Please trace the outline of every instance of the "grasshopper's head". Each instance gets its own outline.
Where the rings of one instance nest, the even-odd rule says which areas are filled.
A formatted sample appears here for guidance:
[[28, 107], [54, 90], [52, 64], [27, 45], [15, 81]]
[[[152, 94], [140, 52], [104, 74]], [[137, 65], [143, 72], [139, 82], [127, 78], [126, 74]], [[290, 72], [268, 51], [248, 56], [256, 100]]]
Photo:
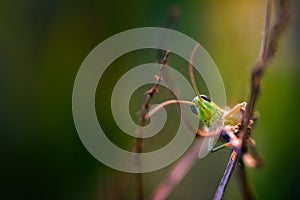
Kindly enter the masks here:
[[209, 127], [212, 116], [214, 114], [216, 107], [215, 109], [215, 105], [212, 101], [211, 103], [211, 99], [204, 95], [200, 95], [201, 100], [197, 95], [192, 102], [195, 103], [196, 106], [192, 106], [191, 108], [193, 113], [197, 114], [199, 116], [200, 122], [201, 120], [204, 124], [205, 125]]

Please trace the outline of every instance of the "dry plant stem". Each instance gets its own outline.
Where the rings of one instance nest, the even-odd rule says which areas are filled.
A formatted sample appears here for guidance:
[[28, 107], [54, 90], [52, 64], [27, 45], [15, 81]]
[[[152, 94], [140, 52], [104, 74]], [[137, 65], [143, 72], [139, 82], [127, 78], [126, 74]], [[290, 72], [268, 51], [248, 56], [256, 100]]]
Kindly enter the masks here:
[[[192, 167], [198, 160], [198, 156], [199, 150], [203, 142], [202, 137], [197, 137], [191, 148], [186, 152], [180, 160], [178, 160], [174, 167], [170, 170], [168, 174], [158, 186], [154, 191], [151, 198], [153, 200], [162, 200], [167, 198], [172, 191], [177, 185], [184, 177]], [[212, 134], [217, 134], [216, 132], [212, 132]]]
[[[258, 95], [260, 88], [260, 81], [266, 61], [265, 59], [268, 51], [268, 44], [270, 32], [271, 17], [272, 5], [272, 0], [267, 0], [266, 12], [264, 26], [263, 33], [261, 41], [261, 45], [260, 52], [258, 58], [258, 60], [254, 67], [252, 71], [251, 84], [251, 92], [249, 110], [249, 114], [248, 119], [250, 120], [253, 114], [255, 105]], [[248, 125], [244, 126], [247, 127], [247, 126]]]
[[[173, 29], [174, 27], [178, 21], [181, 15], [181, 8], [179, 5], [175, 4], [170, 7], [170, 8], [168, 16], [168, 20], [166, 22], [163, 27], [164, 27], [168, 29]], [[177, 81], [174, 81], [170, 75], [167, 70], [164, 70], [162, 74], [164, 78], [164, 80], [168, 85], [170, 89], [170, 94], [172, 97], [172, 99], [177, 99], [180, 93], [180, 91], [177, 87], [175, 83]], [[157, 52], [157, 59], [159, 63], [161, 63], [163, 55], [165, 54], [165, 50], [163, 49], [168, 49], [165, 42], [167, 37], [169, 37], [169, 35], [165, 31], [162, 36], [161, 45], [160, 43], [160, 48]], [[195, 132], [196, 130], [186, 118], [182, 118], [184, 119], [184, 123], [188, 128], [191, 132]], [[185, 116], [186, 114], [185, 110], [181, 110], [180, 107], [179, 102], [176, 107], [178, 114], [181, 115]]]
[[242, 129], [240, 134], [240, 138], [242, 139], [244, 144], [245, 144], [244, 140], [246, 135], [247, 130], [250, 120], [253, 116], [254, 111], [257, 100], [260, 90], [260, 84], [261, 78], [266, 67], [268, 63], [273, 57], [277, 49], [278, 44], [278, 40], [281, 35], [287, 26], [290, 19], [290, 12], [289, 1], [280, 0], [276, 2], [277, 4], [276, 20], [271, 30], [270, 31], [271, 17], [271, 13], [272, 5], [271, 7], [272, 0], [267, 0], [267, 8], [265, 22], [264, 33], [262, 39], [261, 48], [260, 52], [259, 57], [252, 71], [251, 78], [251, 91], [248, 112], [243, 116], [242, 125]]
[[[201, 130], [196, 131], [198, 132], [199, 137], [196, 137], [195, 141], [185, 154], [180, 158], [162, 181], [156, 188], [152, 194], [151, 198], [149, 199], [156, 200], [162, 200], [167, 198], [172, 191], [185, 176], [192, 167], [198, 160], [198, 153], [203, 141], [203, 137], [199, 135], [204, 135], [206, 133], [201, 133], [200, 134]], [[210, 135], [214, 135], [221, 130], [216, 130], [218, 131], [211, 132]]]
[[[276, 51], [279, 37], [285, 29], [287, 25], [290, 18], [289, 1], [279, 0], [277, 6], [278, 8], [275, 22], [270, 32], [271, 20], [272, 0], [267, 1], [264, 29], [262, 38], [261, 47], [258, 59], [252, 71], [251, 82], [251, 91], [248, 111], [243, 113], [241, 124], [241, 129], [239, 135], [242, 144], [241, 148], [236, 150], [238, 155], [237, 176], [242, 195], [244, 199], [254, 199], [254, 196], [249, 186], [246, 175], [245, 170], [244, 164], [241, 158], [243, 155], [243, 153], [247, 151], [246, 138], [252, 134], [247, 129], [250, 123], [250, 119], [252, 118], [260, 89], [260, 83], [261, 77], [267, 64], [274, 55]], [[224, 191], [227, 184], [229, 179], [225, 183], [225, 187], [223, 187], [224, 183], [221, 182], [217, 191], [216, 196], [218, 196], [220, 192], [225, 193], [221, 191], [221, 187]], [[227, 173], [231, 174], [234, 168], [232, 167], [225, 170], [226, 174], [223, 175], [228, 177]], [[220, 199], [220, 197], [215, 199]]]
[[[271, 0], [267, 2], [267, 6], [266, 19], [260, 54], [258, 62], [252, 73], [251, 91], [249, 111], [243, 113], [242, 122], [242, 128], [240, 132], [240, 137], [244, 142], [246, 134], [251, 135], [247, 128], [252, 117], [258, 94], [260, 82], [260, 78], [266, 63], [274, 54], [279, 36], [283, 31], [287, 24], [290, 15], [287, 2], [279, 1], [279, 6], [278, 17], [269, 36], [268, 29], [269, 31], [271, 16]], [[201, 138], [198, 138], [192, 146], [170, 171], [167, 176], [155, 190], [152, 195], [152, 199], [165, 199], [175, 187], [184, 177], [197, 160], [198, 152], [202, 142]], [[245, 143], [243, 142], [241, 148], [235, 150], [236, 156], [231, 156], [220, 184], [215, 196], [215, 199], [221, 199], [234, 168], [237, 166], [238, 178], [240, 182], [242, 194], [244, 199], [255, 199], [250, 189], [245, 172], [244, 164], [241, 158], [243, 151], [245, 151]], [[191, 60], [195, 56], [191, 55]], [[190, 65], [190, 75], [192, 69]], [[193, 83], [193, 75], [191, 79]], [[195, 49], [199, 47], [195, 47]]]
[[[181, 13], [181, 9], [180, 6], [176, 5], [172, 5], [169, 10], [168, 17], [164, 25], [162, 26], [168, 29], [173, 29], [175, 25], [178, 21], [180, 17]], [[162, 63], [165, 53], [165, 49], [169, 49], [166, 46], [166, 42], [165, 44], [166, 38], [170, 37], [169, 36], [167, 31], [165, 32], [163, 32], [160, 44], [160, 49], [157, 50], [157, 59], [158, 63]]]
[[153, 193], [151, 199], [154, 200], [162, 200], [167, 198], [172, 191], [183, 178], [195, 163], [198, 159], [198, 153], [203, 141], [198, 137], [193, 145], [188, 151], [177, 163], [170, 171], [166, 178], [163, 179], [163, 180], [158, 186]]
[[[139, 114], [139, 122], [141, 127], [145, 126], [146, 122], [146, 116], [148, 112], [150, 107], [151, 101], [152, 100], [154, 95], [158, 92], [158, 87], [161, 81], [161, 74], [163, 69], [167, 64], [167, 60], [170, 53], [170, 51], [166, 51], [160, 67], [159, 75], [156, 77], [156, 81], [152, 88], [147, 91], [146, 92], [146, 98]], [[142, 173], [137, 173], [136, 176], [136, 199], [141, 200], [143, 199], [143, 184]], [[139, 154], [142, 153], [143, 149], [143, 137], [137, 137], [135, 143], [135, 153]], [[140, 171], [141, 167], [140, 157], [139, 159], [138, 155], [136, 159], [135, 167]], [[140, 136], [144, 135], [143, 134], [142, 129], [139, 129], [139, 132]]]
[[[238, 165], [237, 163], [235, 173], [237, 178], [238, 179], [236, 179], [241, 191], [242, 197], [242, 198], [246, 200], [250, 200], [255, 199], [255, 197], [252, 190], [251, 189], [250, 185], [249, 187], [249, 182], [246, 175], [245, 167], [244, 163], [240, 160], [238, 160]], [[240, 157], [237, 159], [241, 159]]]
[[[255, 199], [253, 192], [248, 183], [248, 179], [247, 178], [243, 160], [242, 159], [243, 156], [246, 151], [247, 153], [246, 139], [245, 139], [247, 134], [248, 136], [252, 133], [248, 131], [247, 127], [245, 128], [244, 128], [247, 123], [249, 124], [248, 112], [244, 111], [246, 112], [243, 112], [242, 122], [241, 123], [242, 129], [239, 134], [240, 134], [240, 138], [239, 139], [241, 142], [241, 147], [237, 149], [236, 150], [238, 155], [236, 169], [237, 173], [236, 174], [238, 185], [239, 186], [242, 197], [246, 200], [250, 200]], [[232, 169], [231, 169], [230, 173], [232, 173], [234, 168]], [[228, 184], [228, 183], [229, 182], [225, 183]]]
[[228, 182], [237, 161], [238, 156], [236, 155], [236, 151], [232, 151], [230, 159], [227, 165], [226, 169], [218, 187], [214, 197], [215, 200], [220, 200], [222, 197]]
[[285, 29], [290, 19], [291, 14], [290, 13], [289, 1], [281, 0], [277, 1], [277, 9], [275, 22], [270, 32], [271, 10], [271, 5], [272, 0], [269, 0], [267, 4], [266, 20], [264, 29], [264, 33], [262, 39], [261, 48], [258, 60], [255, 65], [252, 71], [251, 84], [251, 93], [249, 107], [249, 119], [251, 119], [253, 114], [260, 88], [260, 83], [261, 77], [267, 64], [273, 57], [277, 49], [278, 44], [278, 40], [281, 35]]
[[[201, 132], [201, 130], [194, 130], [194, 128], [187, 122], [185, 122], [187, 126], [193, 133], [197, 133], [200, 137], [201, 138], [197, 137], [196, 140], [192, 146], [183, 156], [170, 171], [168, 175], [162, 181], [157, 187], [154, 191], [152, 195], [152, 199], [158, 200], [167, 198], [170, 193], [184, 177], [198, 159], [198, 156], [199, 150], [203, 141], [201, 136], [206, 134]], [[197, 43], [192, 51], [189, 62], [189, 73], [192, 84], [196, 94], [201, 100], [200, 95], [200, 94], [195, 82], [195, 79], [193, 73], [193, 67], [192, 65], [195, 54], [198, 49], [200, 45]], [[217, 133], [212, 133], [212, 135], [216, 134]], [[173, 100], [175, 102], [179, 100]], [[161, 105], [161, 107], [163, 106], [165, 105]]]

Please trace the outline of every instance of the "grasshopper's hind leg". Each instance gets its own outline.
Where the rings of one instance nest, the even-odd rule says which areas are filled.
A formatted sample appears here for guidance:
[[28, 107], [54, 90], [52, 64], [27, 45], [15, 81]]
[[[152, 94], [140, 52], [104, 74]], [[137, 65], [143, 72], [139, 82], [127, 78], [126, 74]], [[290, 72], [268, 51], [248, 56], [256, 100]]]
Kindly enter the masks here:
[[213, 148], [211, 151], [211, 152], [215, 152], [220, 150], [224, 148], [226, 148], [232, 145], [230, 145], [230, 142], [229, 142], [222, 144]]

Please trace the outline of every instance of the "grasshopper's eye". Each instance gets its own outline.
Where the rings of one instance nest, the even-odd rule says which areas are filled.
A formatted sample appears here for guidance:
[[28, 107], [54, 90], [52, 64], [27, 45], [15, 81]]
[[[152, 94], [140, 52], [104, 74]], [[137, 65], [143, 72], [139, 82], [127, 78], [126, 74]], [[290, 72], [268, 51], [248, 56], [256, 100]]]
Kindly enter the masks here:
[[192, 105], [191, 108], [191, 110], [194, 114], [198, 115], [198, 112], [195, 106]]
[[205, 95], [200, 95], [201, 98], [209, 102], [211, 102], [211, 99]]

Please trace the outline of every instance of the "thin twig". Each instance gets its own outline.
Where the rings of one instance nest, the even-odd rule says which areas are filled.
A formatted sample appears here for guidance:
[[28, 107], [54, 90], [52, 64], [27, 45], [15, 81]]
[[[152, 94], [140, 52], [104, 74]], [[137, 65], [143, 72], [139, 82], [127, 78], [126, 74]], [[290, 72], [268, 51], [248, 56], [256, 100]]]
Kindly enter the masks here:
[[[257, 86], [259, 86], [260, 76], [258, 80], [252, 78], [251, 96], [250, 101], [250, 114], [246, 112], [243, 113], [242, 121], [241, 123], [242, 131], [240, 131], [240, 137], [242, 142], [242, 146], [241, 147], [236, 149], [237, 157], [240, 157], [242, 153], [242, 149], [240, 148], [245, 148], [244, 142], [245, 135], [249, 122], [249, 116], [253, 115], [254, 105], [255, 103], [257, 98], [258, 90]], [[271, 0], [267, 0], [266, 12], [264, 25], [264, 29], [262, 38], [261, 45], [258, 62], [261, 66], [264, 62], [264, 59], [267, 49], [268, 42], [271, 17]], [[233, 165], [233, 161], [230, 159], [226, 168], [224, 174], [218, 187], [215, 195], [214, 199], [217, 200], [221, 199], [223, 195], [227, 185], [230, 177], [234, 169]], [[243, 184], [243, 186], [247, 186], [248, 185], [244, 182], [246, 181], [244, 170], [241, 169], [240, 171], [239, 169], [240, 179]], [[251, 190], [250, 189], [243, 187], [240, 187], [244, 189], [241, 189], [241, 190], [244, 197], [247, 196], [253, 196], [248, 194], [246, 196], [245, 191], [249, 192]], [[238, 159], [236, 157], [235, 161]]]
[[[148, 112], [150, 107], [150, 102], [153, 97], [154, 94], [158, 92], [158, 86], [162, 79], [162, 71], [163, 67], [167, 65], [167, 60], [170, 54], [170, 51], [166, 50], [165, 51], [166, 47], [164, 42], [168, 36], [165, 32], [162, 37], [162, 41], [160, 45], [160, 49], [158, 49], [157, 54], [157, 60], [161, 65], [159, 72], [159, 75], [157, 76], [157, 80], [156, 82], [151, 89], [146, 92], [147, 96], [140, 114], [140, 125], [143, 126], [145, 125], [145, 121], [149, 118]], [[169, 28], [169, 29], [173, 27], [178, 20], [181, 14], [181, 10], [179, 6], [173, 5], [170, 9], [168, 14], [168, 18], [164, 27]], [[137, 199], [143, 199], [142, 174], [137, 174]], [[136, 141], [136, 147], [140, 148], [136, 152], [140, 153], [142, 152], [143, 140], [142, 138], [137, 138]], [[173, 93], [170, 94], [174, 95]]]
[[[280, 0], [279, 12], [281, 17], [278, 17], [270, 35], [268, 34], [271, 18], [270, 13], [271, 5], [270, 7], [271, 1], [267, 1], [267, 8], [265, 25], [260, 54], [258, 62], [261, 66], [255, 67], [253, 71], [259, 68], [260, 73], [253, 73], [250, 102], [251, 102], [249, 112], [243, 112], [243, 115], [241, 125], [240, 138], [243, 142], [252, 133], [248, 129], [253, 113], [256, 102], [259, 89], [261, 75], [266, 63], [274, 54], [278, 38], [283, 31], [289, 19], [289, 14], [287, 4]], [[196, 138], [195, 142], [182, 158], [176, 163], [167, 176], [155, 190], [152, 195], [152, 199], [165, 199], [175, 187], [184, 177], [198, 159], [198, 152], [202, 142], [201, 138]], [[241, 185], [242, 194], [244, 199], [254, 199], [254, 196], [249, 186], [245, 172], [244, 164], [241, 158], [244, 151], [245, 145], [247, 143], [242, 142], [243, 145], [240, 148], [234, 149], [216, 194], [214, 199], [221, 199], [229, 180], [235, 166], [238, 166], [238, 174]]]
[[215, 200], [218, 200], [222, 198], [224, 192], [230, 177], [231, 177], [232, 171], [233, 170], [237, 160], [238, 156], [237, 157], [237, 152], [233, 150], [231, 154], [230, 159], [227, 165], [226, 169], [218, 187], [214, 197]]
[[[236, 180], [237, 180], [239, 187], [240, 188], [243, 199], [248, 200], [256, 199], [251, 188], [249, 184], [249, 182], [246, 175], [245, 166], [244, 162], [241, 160], [238, 160], [238, 165], [236, 165], [236, 169], [235, 172], [237, 176]], [[240, 159], [240, 157], [238, 158]]]
[[[192, 167], [198, 160], [199, 158], [198, 159], [199, 150], [201, 146], [203, 141], [203, 137], [200, 136], [202, 134], [197, 134], [201, 137], [196, 137], [195, 141], [185, 154], [180, 158], [162, 181], [156, 188], [152, 194], [152, 197], [149, 199], [156, 200], [162, 200], [167, 198], [168, 196], [172, 191], [185, 176]], [[218, 131], [219, 132], [222, 131], [226, 131], [224, 130], [217, 130], [212, 132], [209, 134], [216, 135]], [[201, 132], [200, 130], [197, 131]]]
[[[139, 121], [140, 127], [146, 126], [145, 125], [147, 120], [146, 117], [150, 107], [151, 101], [156, 93], [158, 92], [158, 87], [161, 81], [161, 74], [163, 69], [167, 64], [167, 60], [170, 53], [170, 51], [166, 51], [163, 59], [160, 66], [159, 74], [156, 78], [156, 81], [152, 87], [147, 91], [146, 92], [146, 97], [143, 105], [141, 110], [139, 114]], [[143, 199], [143, 184], [142, 173], [137, 173], [136, 176], [136, 188], [137, 186], [136, 193], [136, 199], [141, 200]], [[136, 140], [135, 145], [135, 149], [134, 151], [139, 154], [142, 153], [143, 149], [143, 138], [141, 137], [137, 137]], [[136, 164], [136, 168], [140, 171], [141, 167], [141, 162], [139, 157], [137, 155], [135, 166]], [[142, 128], [140, 128], [139, 131], [140, 136], [144, 135], [143, 134]]]
[[261, 42], [261, 46], [260, 51], [257, 62], [254, 67], [252, 71], [251, 88], [251, 92], [249, 106], [249, 114], [248, 118], [250, 119], [252, 117], [260, 88], [260, 81], [265, 65], [266, 67], [266, 62], [265, 58], [268, 53], [269, 45], [268, 47], [270, 32], [271, 18], [272, 4], [271, 0], [267, 0], [266, 13], [265, 17], [264, 28]]
[[[201, 138], [196, 138], [196, 140], [194, 143], [184, 155], [177, 163], [174, 168], [171, 169], [169, 173], [158, 186], [157, 186], [152, 195], [152, 199], [158, 200], [165, 199], [181, 180], [195, 163], [198, 159], [198, 153], [203, 141], [202, 138], [204, 137], [199, 137]], [[199, 100], [200, 99], [200, 95], [194, 79], [192, 65], [194, 57], [196, 52], [199, 47], [199, 44], [197, 43], [194, 48], [191, 54], [189, 62], [189, 72], [192, 83], [197, 96], [199, 96]], [[187, 122], [188, 128], [189, 126], [194, 133], [197, 131], [202, 132], [199, 130], [193, 130], [193, 129]], [[174, 101], [169, 101], [172, 102], [178, 102], [178, 100], [172, 100]], [[168, 104], [168, 101], [164, 103]], [[197, 135], [201, 136], [201, 133]], [[161, 107], [164, 106], [162, 103]]]
[[195, 142], [192, 146], [188, 151], [176, 164], [169, 172], [167, 176], [163, 180], [157, 187], [154, 191], [151, 198], [153, 200], [162, 200], [167, 198], [168, 196], [177, 185], [183, 178], [191, 168], [196, 162], [198, 160], [198, 156], [199, 150], [202, 144], [202, 140], [198, 137]]
[[[169, 10], [168, 17], [164, 25], [162, 26], [168, 29], [173, 29], [175, 25], [178, 21], [180, 17], [181, 13], [181, 8], [177, 5], [172, 5]], [[163, 33], [160, 44], [159, 43], [160, 49], [157, 50], [157, 59], [158, 63], [162, 63], [165, 53], [165, 49], [169, 49], [166, 46], [166, 42], [164, 41], [168, 41], [165, 39], [169, 37], [169, 32], [165, 31], [167, 32], [163, 32]]]
[[[252, 70], [251, 85], [250, 101], [248, 111], [243, 113], [241, 124], [241, 129], [239, 133], [239, 138], [242, 144], [240, 148], [236, 150], [238, 155], [238, 159], [237, 172], [240, 187], [242, 195], [244, 199], [254, 199], [254, 196], [250, 188], [248, 183], [244, 165], [242, 158], [243, 154], [247, 151], [246, 139], [251, 135], [251, 128], [249, 132], [250, 120], [253, 116], [254, 111], [260, 89], [260, 81], [265, 68], [266, 68], [267, 64], [274, 55], [276, 51], [279, 37], [285, 29], [287, 25], [290, 18], [290, 11], [288, 1], [280, 0], [278, 2], [278, 7], [276, 20], [270, 32], [271, 20], [272, 0], [267, 0], [266, 13], [265, 19], [264, 30], [262, 38], [261, 47], [257, 62]], [[226, 168], [225, 173], [222, 180], [226, 177], [231, 174], [234, 168], [232, 167]], [[222, 181], [219, 186], [223, 190], [222, 193], [223, 195], [225, 188]], [[227, 185], [229, 179], [228, 178], [226, 183], [225, 181], [225, 186]], [[217, 193], [220, 192], [218, 187]], [[220, 199], [220, 197], [215, 199]]]
[[291, 16], [290, 12], [290, 8], [288, 2], [290, 1], [285, 1], [281, 0], [277, 1], [278, 5], [277, 6], [278, 8], [276, 14], [276, 20], [270, 32], [270, 23], [271, 17], [268, 15], [271, 15], [271, 11], [267, 11], [272, 9], [270, 3], [271, 5], [272, 0], [267, 0], [267, 7], [265, 27], [264, 33], [262, 38], [261, 51], [258, 59], [252, 71], [251, 84], [251, 92], [249, 104], [249, 114], [248, 118], [251, 119], [254, 111], [255, 106], [260, 89], [260, 83], [261, 77], [268, 63], [274, 55], [277, 49], [278, 43], [279, 38], [287, 26]]

